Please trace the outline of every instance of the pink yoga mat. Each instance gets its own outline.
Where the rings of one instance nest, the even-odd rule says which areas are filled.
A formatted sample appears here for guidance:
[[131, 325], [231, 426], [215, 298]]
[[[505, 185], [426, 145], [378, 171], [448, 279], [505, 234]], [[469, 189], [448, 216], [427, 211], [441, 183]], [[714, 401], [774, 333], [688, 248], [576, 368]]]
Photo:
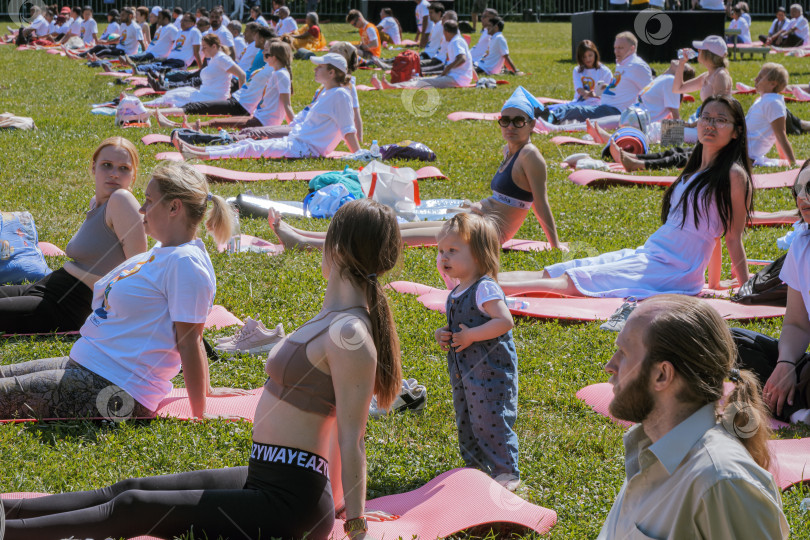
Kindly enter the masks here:
[[604, 146], [600, 143], [596, 142], [592, 140], [587, 140], [574, 137], [566, 136], [556, 136], [551, 138], [551, 142], [557, 145], [565, 145], [572, 144], [576, 145], [599, 146]]
[[[401, 517], [391, 521], [369, 521], [369, 532], [373, 537], [381, 539], [396, 538], [418, 538], [424, 540], [447, 537], [475, 526], [493, 523], [506, 523], [519, 525], [540, 534], [546, 534], [558, 520], [555, 511], [532, 504], [509, 492], [482, 472], [470, 469], [455, 469], [445, 472], [414, 491], [371, 499], [366, 502], [366, 509], [386, 512]], [[3, 500], [40, 497], [48, 494], [41, 493], [8, 493], [2, 495]], [[331, 536], [333, 540], [346, 539], [342, 520], [336, 520]], [[153, 540], [152, 537], [143, 536], [133, 540]]]
[[800, 218], [795, 215], [784, 216], [773, 212], [754, 211], [752, 217], [753, 219], [749, 226], [785, 226], [792, 225]]
[[[514, 295], [507, 298], [512, 313], [516, 315], [565, 320], [590, 321], [607, 320], [622, 304], [625, 300], [618, 298], [551, 297], [547, 293], [542, 293], [545, 297], [532, 296], [531, 291], [520, 295]], [[709, 298], [705, 299], [724, 319], [744, 320], [779, 317], [784, 316], [785, 308], [772, 306], [750, 306], [738, 304], [724, 299]], [[401, 293], [417, 295], [419, 302], [429, 309], [444, 313], [448, 290], [435, 288], [417, 283], [397, 281], [387, 285], [392, 289]]]
[[[219, 397], [206, 397], [206, 412], [215, 415], [224, 415], [238, 417], [253, 423], [256, 407], [260, 399], [263, 388], [251, 390], [251, 395], [241, 396]], [[160, 403], [156, 412], [156, 416], [186, 420], [193, 418], [189, 399], [185, 388], [175, 388]]]
[[162, 95], [166, 93], [162, 91], [156, 91], [150, 87], [147, 88], [139, 88], [133, 91], [133, 95], [137, 97], [143, 97], [153, 95]]
[[[206, 165], [198, 164], [194, 167], [212, 180], [239, 182], [244, 182], [273, 180], [292, 181], [296, 180], [301, 181], [309, 181], [319, 175], [331, 171], [306, 171], [290, 172], [268, 173], [258, 173], [232, 170]], [[431, 179], [444, 179], [448, 178], [437, 168], [432, 166], [421, 167], [416, 172], [418, 180]]]
[[[378, 89], [372, 86], [362, 84], [358, 84], [354, 87], [359, 91], [377, 91]], [[472, 88], [476, 88], [475, 82], [469, 85], [464, 87], [451, 87], [445, 89], [457, 89], [461, 88], [463, 89]], [[506, 85], [510, 84], [509, 81], [503, 80], [496, 80], [496, 85]], [[397, 88], [391, 89], [379, 89], [382, 90], [396, 90]], [[538, 98], [542, 104], [542, 99], [547, 99], [545, 98]]]
[[550, 243], [539, 241], [515, 239], [510, 239], [502, 245], [502, 249], [512, 251], [523, 251], [527, 252], [532, 251], [544, 251], [552, 249], [552, 247]]
[[[284, 246], [280, 244], [274, 244], [266, 240], [250, 235], [240, 234], [240, 241], [242, 249], [248, 248], [252, 251], [257, 251], [266, 253], [269, 255], [274, 255], [282, 253], [284, 250]], [[218, 252], [224, 252], [227, 248], [227, 244], [217, 245]]]
[[[669, 186], [677, 178], [672, 176], [657, 176], [622, 174], [611, 172], [592, 170], [577, 170], [569, 175], [568, 179], [574, 183], [580, 185], [597, 187], [608, 185], [648, 185]], [[772, 189], [792, 186], [799, 169], [792, 169], [773, 173], [753, 174], [754, 189]]]
[[131, 73], [115, 71], [109, 72], [101, 71], [103, 72], [97, 72], [96, 75], [99, 76], [104, 76], [115, 77], [120, 78], [129, 77], [132, 75]]
[[[156, 154], [155, 159], [157, 160], [184, 161], [182, 155], [178, 152], [163, 152]], [[340, 151], [335, 151], [325, 156], [328, 159], [338, 159], [349, 154], [348, 152]], [[251, 159], [264, 159], [262, 158], [248, 158]], [[320, 159], [318, 158], [311, 158], [314, 159]], [[287, 159], [293, 159], [292, 157]], [[284, 158], [278, 158], [281, 159], [286, 159]]]
[[38, 246], [39, 248], [45, 256], [65, 256], [66, 254], [62, 249], [55, 245], [48, 242], [38, 242]]

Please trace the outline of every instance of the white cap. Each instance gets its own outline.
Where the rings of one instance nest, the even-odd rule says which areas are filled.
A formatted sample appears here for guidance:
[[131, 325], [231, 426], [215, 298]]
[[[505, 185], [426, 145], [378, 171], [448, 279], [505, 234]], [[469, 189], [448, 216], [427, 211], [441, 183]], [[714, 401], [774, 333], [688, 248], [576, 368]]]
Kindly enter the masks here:
[[709, 36], [702, 41], [693, 41], [693, 47], [698, 50], [707, 50], [718, 56], [722, 57], [727, 55], [727, 45], [724, 39], [719, 36]]
[[328, 53], [320, 57], [314, 56], [310, 58], [311, 62], [318, 65], [323, 65], [327, 64], [332, 66], [346, 74], [348, 70], [346, 59], [342, 55], [335, 53]]
[[151, 9], [151, 14], [157, 16], [159, 15], [162, 10], [163, 9], [159, 6], [156, 6]]

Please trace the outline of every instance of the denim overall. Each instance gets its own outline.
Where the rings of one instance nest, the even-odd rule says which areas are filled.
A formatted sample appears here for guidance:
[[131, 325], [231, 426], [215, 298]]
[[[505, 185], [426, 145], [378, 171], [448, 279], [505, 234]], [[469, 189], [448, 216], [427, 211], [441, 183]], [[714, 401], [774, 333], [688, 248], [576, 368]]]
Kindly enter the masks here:
[[[457, 354], [451, 347], [447, 357], [459, 438], [459, 447], [463, 460], [468, 467], [480, 469], [494, 477], [507, 472], [519, 476], [518, 461], [518, 440], [513, 428], [517, 412], [517, 356], [511, 330], [495, 339], [474, 343]], [[449, 328], [453, 332], [459, 332], [461, 323], [470, 328], [479, 326], [491, 320], [489, 316], [476, 306], [476, 290], [484, 280], [495, 281], [485, 275], [458, 297], [448, 296], [446, 310]]]

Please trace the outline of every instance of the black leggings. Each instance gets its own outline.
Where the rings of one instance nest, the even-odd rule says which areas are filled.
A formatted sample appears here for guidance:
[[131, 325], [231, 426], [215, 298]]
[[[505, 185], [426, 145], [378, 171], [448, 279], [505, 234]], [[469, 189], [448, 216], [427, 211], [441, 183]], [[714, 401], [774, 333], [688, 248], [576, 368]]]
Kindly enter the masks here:
[[170, 539], [193, 530], [195, 537], [215, 539], [221, 536], [230, 540], [270, 538], [323, 540], [328, 537], [333, 526], [335, 509], [328, 479], [322, 474], [293, 465], [262, 462], [252, 458], [248, 466], [199, 471], [122, 481], [112, 486], [94, 491], [67, 493], [34, 499], [5, 502], [6, 518], [6, 540], [54, 540], [73, 536], [81, 538], [129, 537], [147, 535]]
[[32, 284], [5, 286], [0, 287], [0, 333], [44, 333], [56, 331], [75, 331], [81, 327], [91, 312], [92, 290], [79, 280], [61, 268]]
[[126, 54], [126, 52], [114, 45], [97, 45], [92, 48], [84, 53], [80, 53], [80, 56], [86, 56], [92, 54], [98, 57], [103, 57], [112, 56], [116, 57], [121, 56]]
[[655, 170], [669, 168], [683, 168], [686, 164], [692, 152], [692, 148], [675, 147], [660, 153], [638, 154], [636, 158], [643, 161], [647, 170]]
[[[750, 370], [756, 374], [763, 387], [775, 369], [779, 357], [778, 344], [779, 340], [750, 330], [732, 327], [731, 331], [738, 350], [738, 361], [742, 368]], [[791, 406], [785, 403], [782, 410], [782, 415], [773, 417], [789, 423], [790, 416], [798, 410], [810, 408], [810, 398], [807, 394], [807, 389], [799, 388], [794, 396], [794, 404]], [[810, 359], [810, 354], [805, 354], [800, 358], [796, 360], [796, 381], [798, 382], [802, 371]]]
[[251, 116], [235, 98], [231, 97], [225, 100], [216, 100], [188, 103], [182, 107], [185, 114], [194, 115], [218, 115], [241, 116]]

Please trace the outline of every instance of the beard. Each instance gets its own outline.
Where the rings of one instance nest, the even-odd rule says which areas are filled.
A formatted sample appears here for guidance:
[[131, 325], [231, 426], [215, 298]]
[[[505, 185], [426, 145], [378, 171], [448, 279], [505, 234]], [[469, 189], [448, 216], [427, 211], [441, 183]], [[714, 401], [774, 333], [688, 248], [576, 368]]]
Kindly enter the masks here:
[[652, 411], [655, 405], [654, 399], [649, 387], [649, 380], [652, 367], [652, 363], [645, 360], [638, 375], [623, 389], [614, 395], [613, 399], [610, 403], [608, 409], [611, 415], [618, 419], [638, 423], [644, 421]]

